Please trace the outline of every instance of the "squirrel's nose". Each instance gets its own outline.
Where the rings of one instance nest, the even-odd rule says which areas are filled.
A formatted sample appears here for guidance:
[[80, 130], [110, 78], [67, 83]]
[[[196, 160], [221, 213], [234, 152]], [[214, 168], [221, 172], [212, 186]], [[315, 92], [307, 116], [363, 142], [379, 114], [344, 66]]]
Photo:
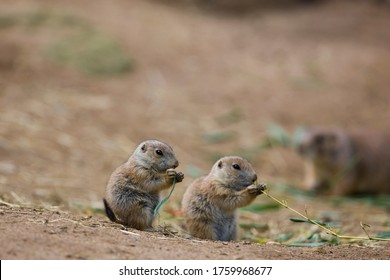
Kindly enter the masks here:
[[178, 167], [179, 166], [179, 162], [176, 160], [173, 166], [174, 169]]
[[252, 179], [252, 181], [254, 184], [257, 180], [257, 175], [255, 174]]

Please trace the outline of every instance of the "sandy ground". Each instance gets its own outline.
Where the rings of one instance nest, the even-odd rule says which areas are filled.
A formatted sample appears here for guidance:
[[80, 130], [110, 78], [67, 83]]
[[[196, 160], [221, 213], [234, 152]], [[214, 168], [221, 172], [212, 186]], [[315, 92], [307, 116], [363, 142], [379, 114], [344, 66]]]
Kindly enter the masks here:
[[[0, 1], [0, 248], [0, 259], [390, 259], [390, 242], [340, 240], [336, 242], [314, 225], [293, 223], [289, 219], [297, 216], [287, 209], [281, 208], [255, 213], [241, 210], [240, 240], [233, 242], [215, 242], [192, 239], [186, 234], [180, 211], [180, 201], [185, 188], [194, 178], [207, 173], [218, 156], [233, 154], [245, 156], [252, 162], [261, 180], [272, 186], [271, 192], [304, 213], [305, 206], [312, 217], [336, 223], [342, 234], [365, 236], [359, 222], [370, 224], [370, 234], [388, 233], [390, 229], [388, 196], [379, 200], [307, 196], [302, 191], [302, 161], [292, 150], [281, 148], [259, 150], [259, 146], [270, 131], [270, 124], [278, 124], [291, 133], [300, 125], [338, 125], [342, 127], [360, 126], [383, 130], [389, 130], [390, 107], [390, 8], [388, 4], [379, 5], [368, 1], [326, 1], [309, 5], [303, 4], [267, 6], [260, 5], [239, 14], [217, 8], [210, 9], [196, 2], [124, 0], [106, 1], [47, 1]], [[163, 208], [155, 232], [140, 232], [113, 224], [103, 215], [101, 199], [109, 176], [113, 169], [126, 160], [136, 145], [146, 139], [160, 139], [171, 144], [180, 162], [179, 170], [185, 173], [185, 180], [177, 185], [174, 195]], [[81, 32], [100, 43], [112, 40], [118, 44], [113, 56], [121, 52], [131, 61], [129, 70], [108, 75], [85, 73], [77, 67], [82, 63], [88, 63], [78, 57], [68, 64], [52, 54], [59, 46], [77, 54], [81, 39], [76, 36]], [[254, 204], [265, 205], [273, 202], [262, 195]]]

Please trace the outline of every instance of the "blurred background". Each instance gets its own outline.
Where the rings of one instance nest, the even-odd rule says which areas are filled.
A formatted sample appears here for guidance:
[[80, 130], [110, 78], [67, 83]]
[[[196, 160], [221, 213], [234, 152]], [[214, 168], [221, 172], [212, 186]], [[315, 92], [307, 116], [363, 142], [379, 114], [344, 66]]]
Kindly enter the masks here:
[[[173, 147], [180, 162], [178, 170], [186, 173], [184, 182], [177, 185], [174, 195], [162, 209], [162, 219], [180, 225], [180, 201], [185, 188], [195, 178], [208, 173], [214, 162], [222, 155], [240, 155], [249, 159], [257, 170], [260, 180], [269, 184], [273, 193], [301, 209], [305, 204], [313, 215], [340, 223], [344, 220], [343, 229], [360, 231], [357, 221], [371, 222], [378, 232], [390, 230], [389, 197], [370, 199], [329, 198], [319, 199], [302, 192], [303, 169], [302, 161], [294, 151], [281, 145], [279, 140], [305, 125], [335, 125], [346, 128], [363, 126], [383, 130], [390, 129], [390, 5], [387, 1], [353, 0], [258, 0], [114, 0], [110, 1], [62, 0], [0, 0], [0, 196], [3, 201], [56, 205], [99, 214], [103, 213], [101, 199], [111, 172], [128, 158], [137, 144], [146, 139], [157, 139], [167, 142]], [[259, 197], [252, 208], [242, 212], [243, 238], [293, 238], [286, 234], [291, 214], [265, 197]], [[266, 142], [271, 137], [277, 144]]]

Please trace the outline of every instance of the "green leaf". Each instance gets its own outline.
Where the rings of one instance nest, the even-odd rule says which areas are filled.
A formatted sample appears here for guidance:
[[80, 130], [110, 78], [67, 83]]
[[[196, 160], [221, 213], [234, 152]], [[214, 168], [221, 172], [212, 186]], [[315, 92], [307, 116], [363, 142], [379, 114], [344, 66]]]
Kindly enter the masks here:
[[383, 207], [387, 209], [390, 209], [390, 196], [386, 195], [382, 195], [378, 196], [368, 196], [361, 198], [360, 199], [364, 202], [370, 205], [376, 206]]
[[240, 209], [244, 211], [254, 212], [256, 213], [270, 211], [276, 210], [280, 208], [281, 206], [281, 205], [273, 203], [269, 203], [267, 204], [254, 204], [241, 208]]
[[284, 242], [290, 240], [294, 235], [294, 233], [286, 233], [288, 234], [283, 234], [278, 236], [275, 240], [277, 242]]
[[204, 142], [208, 144], [225, 143], [234, 139], [235, 135], [235, 133], [233, 132], [215, 132], [211, 133], [207, 133], [202, 136]]
[[302, 140], [305, 134], [306, 133], [304, 128], [302, 127], [297, 127], [294, 132], [292, 138], [292, 146], [296, 147]]
[[384, 232], [376, 235], [375, 237], [380, 238], [390, 238], [390, 232], [388, 231], [386, 232]]
[[219, 124], [224, 125], [232, 124], [240, 122], [244, 117], [244, 115], [239, 108], [235, 108], [224, 114], [218, 117], [217, 120]]
[[187, 165], [186, 171], [187, 169], [187, 173], [190, 177], [194, 178], [197, 178], [203, 176], [204, 174], [202, 170], [196, 166], [194, 165], [189, 165], [188, 167]]
[[326, 224], [314, 219], [310, 220], [302, 218], [290, 218], [290, 221], [295, 222], [304, 222], [314, 224], [310, 221], [314, 221], [314, 222], [319, 224], [323, 226], [326, 226]]
[[268, 224], [251, 223], [240, 223], [239, 226], [244, 229], [251, 229], [251, 228], [263, 230], [267, 230], [269, 228]]
[[384, 224], [384, 226], [390, 226], [390, 219], [388, 222], [387, 220]]
[[279, 125], [274, 123], [272, 123], [268, 125], [267, 131], [268, 137], [272, 144], [274, 144], [278, 146], [287, 147], [291, 145], [291, 141], [290, 137], [286, 131]]

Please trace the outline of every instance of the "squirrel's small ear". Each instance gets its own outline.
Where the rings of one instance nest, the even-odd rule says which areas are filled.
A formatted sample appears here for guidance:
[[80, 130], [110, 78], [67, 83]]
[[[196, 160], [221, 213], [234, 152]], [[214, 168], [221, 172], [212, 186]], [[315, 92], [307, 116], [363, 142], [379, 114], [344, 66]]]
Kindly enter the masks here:
[[218, 163], [218, 167], [221, 168], [222, 168], [223, 162], [220, 160]]
[[146, 144], [143, 144], [141, 148], [142, 151], [145, 152], [146, 152]]

